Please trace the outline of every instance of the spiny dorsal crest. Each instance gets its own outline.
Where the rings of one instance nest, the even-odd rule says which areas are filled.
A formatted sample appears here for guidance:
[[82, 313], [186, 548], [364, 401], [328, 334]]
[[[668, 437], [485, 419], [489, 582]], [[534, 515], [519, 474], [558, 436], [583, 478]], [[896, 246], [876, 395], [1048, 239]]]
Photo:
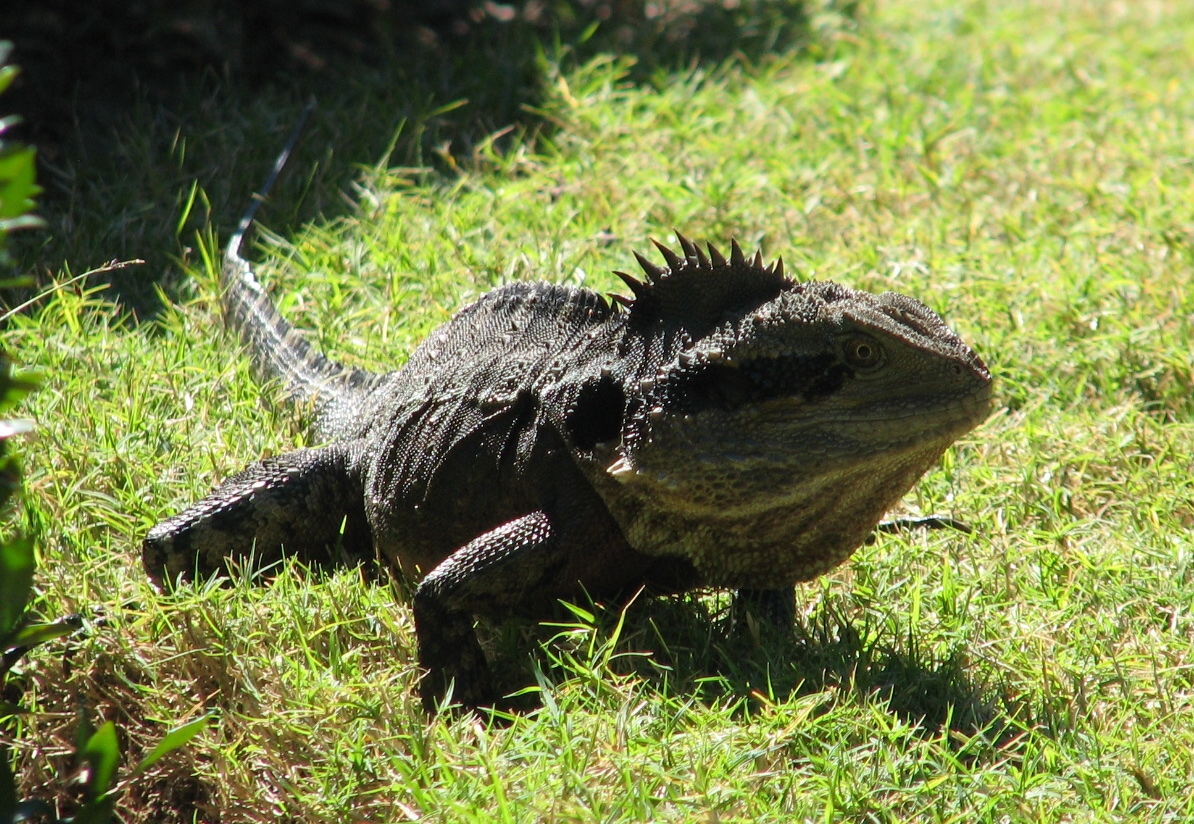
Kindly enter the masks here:
[[785, 277], [782, 259], [778, 259], [770, 266], [764, 266], [761, 250], [748, 259], [736, 241], [732, 240], [729, 261], [710, 243], [707, 253], [686, 237], [676, 232], [683, 256], [657, 241], [652, 241], [663, 256], [667, 266], [655, 265], [637, 251], [634, 255], [647, 276], [643, 281], [623, 272], [614, 272], [628, 285], [634, 298], [613, 297], [629, 308], [631, 323], [649, 325], [661, 323], [679, 326], [698, 336], [715, 326], [730, 313], [748, 311], [775, 297], [794, 283]]

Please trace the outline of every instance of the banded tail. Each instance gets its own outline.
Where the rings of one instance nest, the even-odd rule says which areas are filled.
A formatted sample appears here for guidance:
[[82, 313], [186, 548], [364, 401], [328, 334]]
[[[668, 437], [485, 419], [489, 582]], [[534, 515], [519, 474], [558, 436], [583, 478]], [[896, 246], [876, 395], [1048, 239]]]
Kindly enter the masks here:
[[345, 366], [328, 358], [312, 346], [281, 314], [255, 276], [249, 263], [242, 255], [245, 239], [253, 227], [258, 211], [288, 163], [314, 106], [313, 102], [307, 105], [260, 191], [256, 193], [226, 247], [220, 280], [226, 325], [237, 334], [248, 351], [252, 366], [259, 380], [279, 382], [288, 401], [298, 405], [309, 405], [316, 414], [316, 435], [334, 438], [338, 416], [330, 408], [367, 391], [375, 385], [379, 376], [365, 370]]

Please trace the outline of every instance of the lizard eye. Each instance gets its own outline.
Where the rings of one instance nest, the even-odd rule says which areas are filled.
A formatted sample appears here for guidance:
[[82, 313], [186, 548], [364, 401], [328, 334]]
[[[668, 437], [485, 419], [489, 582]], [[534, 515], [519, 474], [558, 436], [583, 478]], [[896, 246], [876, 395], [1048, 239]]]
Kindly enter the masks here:
[[854, 336], [846, 339], [843, 345], [843, 352], [846, 363], [854, 370], [864, 372], [872, 372], [882, 367], [886, 362], [885, 354], [881, 346], [872, 338], [861, 336]]

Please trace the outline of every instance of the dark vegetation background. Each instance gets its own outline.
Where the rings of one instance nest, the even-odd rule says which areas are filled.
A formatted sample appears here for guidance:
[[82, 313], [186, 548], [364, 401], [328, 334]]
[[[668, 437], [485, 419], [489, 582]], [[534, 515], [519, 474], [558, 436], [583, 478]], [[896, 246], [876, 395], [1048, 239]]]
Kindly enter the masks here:
[[532, 0], [510, 4], [461, 0], [138, 0], [6, 2], [0, 36], [15, 42], [13, 61], [23, 72], [5, 106], [25, 119], [19, 136], [38, 147], [44, 230], [17, 238], [13, 248], [20, 270], [34, 273], [41, 283], [73, 273], [66, 266], [93, 268], [112, 260], [141, 260], [145, 263], [102, 274], [112, 285], [108, 296], [143, 318], [162, 304], [155, 288], [175, 289], [180, 279], [176, 263], [193, 253], [195, 232], [210, 225], [225, 238], [307, 100], [314, 97], [319, 107], [292, 175], [265, 221], [281, 233], [316, 216], [331, 218], [352, 206], [347, 194], [363, 166], [392, 165], [449, 175], [494, 134], [550, 133], [551, 113], [539, 109], [540, 93], [557, 59], [569, 66], [603, 52], [629, 57], [628, 82], [649, 82], [656, 73], [717, 64], [732, 56], [755, 62], [775, 48], [809, 43], [810, 23], [801, 0], [680, 0], [671, 3], [636, 0]]

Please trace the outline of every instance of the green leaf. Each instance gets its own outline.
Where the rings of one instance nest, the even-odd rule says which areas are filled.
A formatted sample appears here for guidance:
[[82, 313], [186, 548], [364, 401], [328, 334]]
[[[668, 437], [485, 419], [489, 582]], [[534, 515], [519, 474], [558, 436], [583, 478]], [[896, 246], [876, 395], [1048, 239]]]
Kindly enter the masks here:
[[196, 201], [196, 197], [200, 193], [198, 180], [192, 182], [186, 201], [181, 210], [175, 228], [175, 237], [181, 237], [183, 231], [190, 216]]
[[200, 731], [206, 727], [212, 716], [209, 714], [181, 725], [169, 731], [152, 751], [141, 762], [136, 769], [136, 772], [143, 772], [167, 754], [182, 747], [194, 738]]
[[14, 635], [20, 623], [31, 592], [35, 565], [35, 558], [32, 540], [22, 536], [0, 547], [0, 649], [8, 649], [11, 645], [8, 639]]
[[35, 149], [15, 144], [0, 147], [0, 219], [20, 217], [34, 208], [33, 198], [41, 191], [35, 182]]
[[54, 639], [72, 634], [82, 627], [83, 619], [81, 615], [74, 614], [48, 622], [39, 623], [25, 626], [15, 633], [8, 643], [8, 647], [32, 647]]
[[18, 403], [28, 395], [39, 388], [42, 378], [40, 373], [32, 371], [26, 371], [18, 373], [13, 370], [11, 363], [0, 355], [0, 410], [4, 410]]
[[111, 789], [120, 755], [116, 729], [113, 721], [107, 721], [89, 738], [79, 755], [91, 765], [91, 774], [87, 782], [87, 794], [90, 802], [98, 802]]
[[596, 621], [596, 617], [595, 613], [586, 610], [572, 603], [561, 601], [562, 605], [575, 616], [585, 625], [591, 627]]

